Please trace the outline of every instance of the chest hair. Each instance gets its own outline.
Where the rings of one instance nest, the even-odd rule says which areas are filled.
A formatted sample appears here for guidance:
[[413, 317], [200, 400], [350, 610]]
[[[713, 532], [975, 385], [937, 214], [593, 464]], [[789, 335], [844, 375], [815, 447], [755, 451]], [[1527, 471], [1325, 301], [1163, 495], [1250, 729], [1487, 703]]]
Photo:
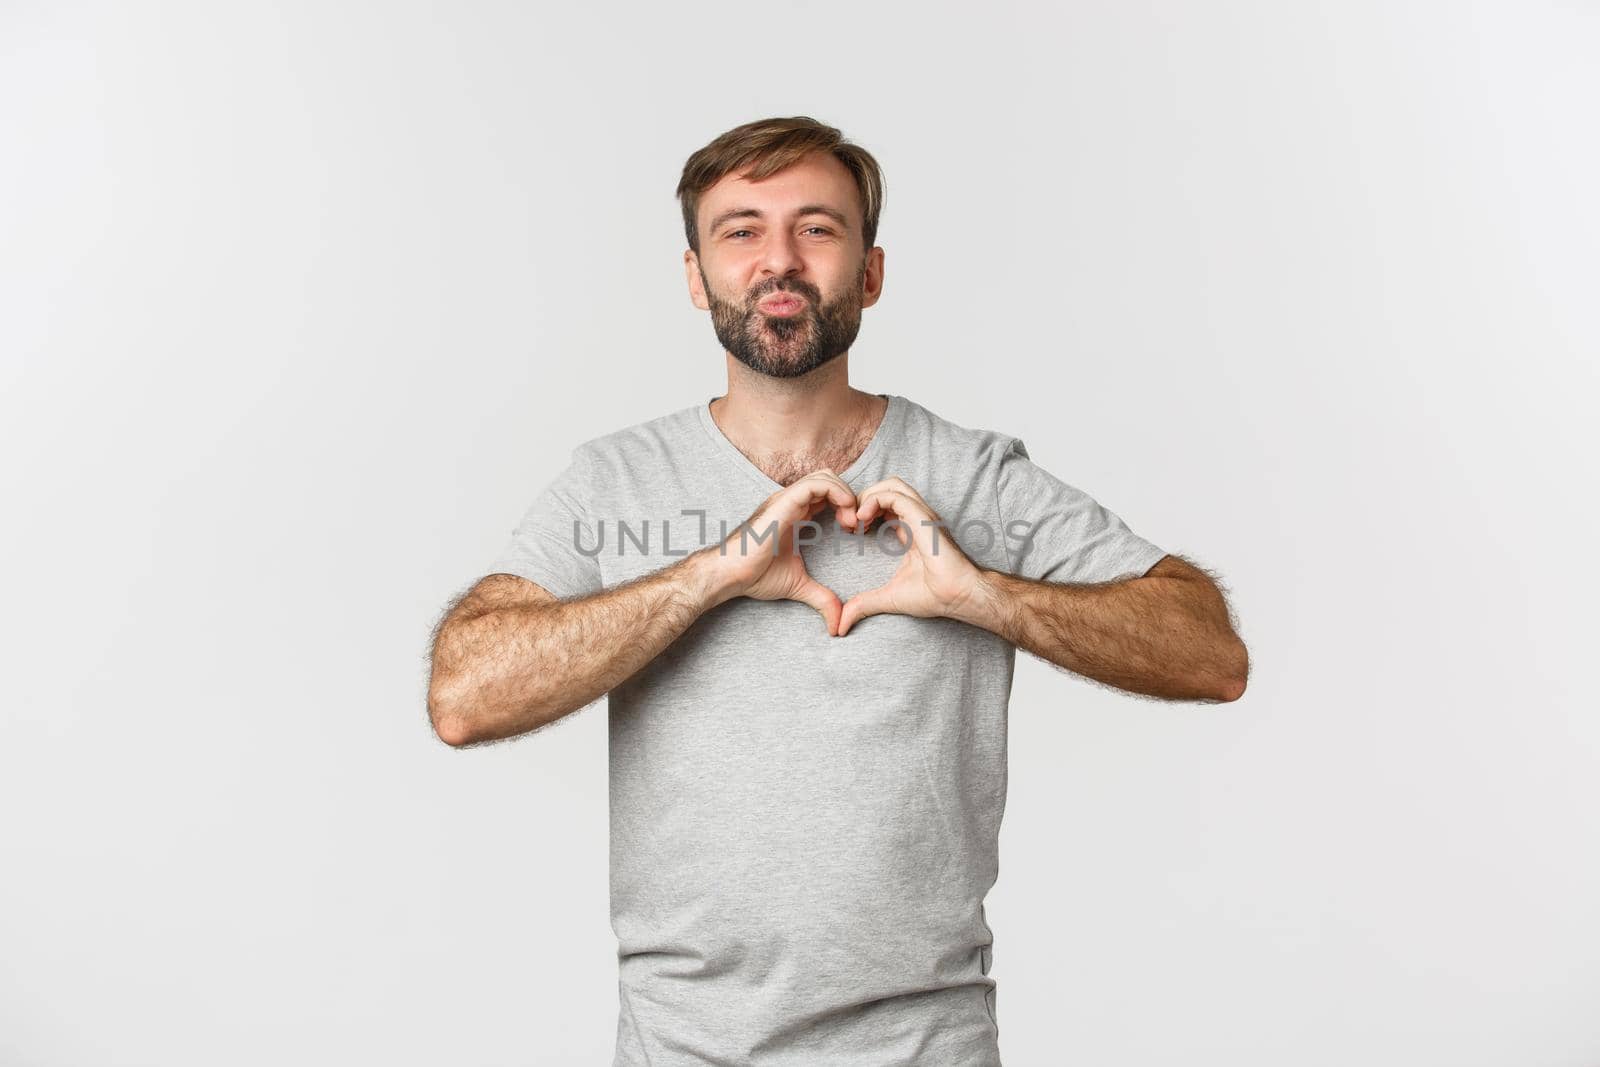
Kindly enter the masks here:
[[772, 480], [786, 487], [821, 468], [840, 474], [849, 468], [862, 454], [872, 439], [873, 427], [848, 429], [816, 451], [778, 451], [746, 457]]

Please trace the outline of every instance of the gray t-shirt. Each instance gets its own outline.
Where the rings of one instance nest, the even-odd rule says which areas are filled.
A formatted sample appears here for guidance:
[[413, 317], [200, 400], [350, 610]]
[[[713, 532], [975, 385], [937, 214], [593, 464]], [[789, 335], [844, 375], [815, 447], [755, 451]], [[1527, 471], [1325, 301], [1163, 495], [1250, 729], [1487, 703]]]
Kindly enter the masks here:
[[[706, 612], [654, 660], [609, 693], [611, 919], [618, 942], [620, 1008], [613, 1067], [696, 1065], [992, 1065], [1000, 1063], [990, 933], [982, 903], [998, 874], [998, 835], [1007, 792], [1007, 712], [1016, 647], [979, 626], [883, 613], [860, 620], [840, 639], [807, 604], [740, 597]], [[584, 442], [533, 503], [489, 573], [520, 574], [564, 598], [588, 595], [662, 567], [733, 532], [779, 486], [734, 447], [710, 416], [709, 400]], [[903, 396], [889, 395], [887, 412], [866, 450], [840, 477], [857, 491], [893, 474], [919, 491], [969, 558], [983, 567], [1036, 579], [1086, 583], [1142, 575], [1165, 554], [1085, 493], [1036, 466], [1017, 437], [955, 425]], [[840, 530], [824, 510], [818, 539], [801, 550], [810, 573], [844, 599], [885, 582], [900, 564], [899, 541], [881, 525], [863, 536]]]

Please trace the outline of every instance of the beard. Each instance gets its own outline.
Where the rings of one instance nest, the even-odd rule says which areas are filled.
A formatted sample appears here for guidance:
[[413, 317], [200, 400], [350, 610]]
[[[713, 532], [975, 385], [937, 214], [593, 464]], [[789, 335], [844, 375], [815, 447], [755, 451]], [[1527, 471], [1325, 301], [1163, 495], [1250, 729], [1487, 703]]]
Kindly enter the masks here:
[[[792, 378], [802, 376], [847, 352], [859, 332], [865, 265], [864, 261], [853, 281], [834, 302], [823, 304], [819, 289], [807, 281], [775, 279], [749, 290], [742, 305], [725, 301], [714, 294], [702, 271], [702, 281], [710, 307], [715, 335], [728, 353], [756, 372], [775, 378]], [[758, 302], [775, 292], [791, 292], [807, 300], [804, 310], [792, 316], [770, 316], [759, 309]]]

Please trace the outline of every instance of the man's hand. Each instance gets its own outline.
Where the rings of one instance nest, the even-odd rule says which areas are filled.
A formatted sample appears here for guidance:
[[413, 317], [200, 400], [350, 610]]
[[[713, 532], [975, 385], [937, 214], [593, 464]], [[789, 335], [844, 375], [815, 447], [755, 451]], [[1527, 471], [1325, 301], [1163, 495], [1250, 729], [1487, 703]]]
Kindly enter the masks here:
[[838, 634], [842, 605], [836, 593], [809, 576], [797, 544], [797, 525], [832, 505], [839, 526], [853, 529], [856, 524], [856, 495], [840, 477], [826, 469], [814, 472], [768, 497], [724, 542], [719, 555], [712, 557], [732, 596], [744, 596], [760, 600], [795, 600], [809, 605], [822, 614], [830, 635]]
[[885, 585], [856, 594], [842, 606], [837, 634], [844, 637], [857, 619], [887, 612], [919, 617], [954, 617], [978, 586], [980, 571], [954, 542], [939, 517], [914, 488], [898, 477], [889, 477], [858, 494], [855, 521], [861, 533], [881, 514], [892, 516], [890, 527], [905, 548], [900, 566]]
[[[823, 470], [768, 498], [748, 522], [759, 534], [776, 521], [779, 548], [774, 555], [772, 536], [739, 552], [737, 530], [724, 560], [744, 582], [733, 595], [799, 600], [815, 607], [828, 622], [830, 635], [844, 637], [858, 619], [882, 613], [949, 618], [983, 628], [1056, 665], [1128, 691], [1173, 699], [1236, 700], [1244, 693], [1249, 667], [1247, 650], [1234, 629], [1223, 592], [1210, 576], [1182, 559], [1168, 555], [1139, 577], [1114, 582], [1062, 583], [1032, 580], [978, 566], [962, 552], [938, 516], [915, 489], [898, 477], [886, 478], [856, 495], [833, 473]], [[860, 534], [882, 515], [896, 520], [891, 527], [905, 549], [901, 565], [884, 585], [857, 594], [841, 605], [835, 593], [811, 578], [795, 545], [795, 524], [832, 504], [840, 526]]]

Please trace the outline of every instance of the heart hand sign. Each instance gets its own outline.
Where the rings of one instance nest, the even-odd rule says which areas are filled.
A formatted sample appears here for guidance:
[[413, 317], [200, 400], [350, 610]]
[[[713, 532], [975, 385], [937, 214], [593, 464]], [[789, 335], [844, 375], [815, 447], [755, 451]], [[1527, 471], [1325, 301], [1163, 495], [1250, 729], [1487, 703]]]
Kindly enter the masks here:
[[959, 548], [942, 525], [942, 520], [913, 487], [898, 477], [888, 477], [855, 495], [855, 530], [864, 532], [874, 519], [882, 515], [905, 549], [900, 566], [884, 585], [858, 593], [843, 604], [836, 632], [844, 637], [856, 620], [875, 614], [894, 613], [918, 617], [952, 617], [979, 585], [979, 569]]

